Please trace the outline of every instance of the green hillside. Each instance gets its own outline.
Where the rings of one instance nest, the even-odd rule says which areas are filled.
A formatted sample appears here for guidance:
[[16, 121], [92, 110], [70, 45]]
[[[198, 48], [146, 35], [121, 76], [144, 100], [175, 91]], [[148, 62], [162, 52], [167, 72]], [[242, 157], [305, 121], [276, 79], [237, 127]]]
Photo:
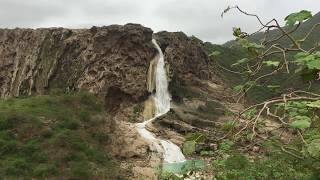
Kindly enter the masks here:
[[1, 100], [0, 103], [0, 176], [5, 179], [57, 179], [96, 179], [112, 179], [118, 177], [119, 166], [108, 154], [108, 150], [104, 147], [108, 141], [108, 135], [104, 128], [109, 122], [101, 104], [96, 97], [87, 93], [76, 93], [72, 94], [48, 95]]

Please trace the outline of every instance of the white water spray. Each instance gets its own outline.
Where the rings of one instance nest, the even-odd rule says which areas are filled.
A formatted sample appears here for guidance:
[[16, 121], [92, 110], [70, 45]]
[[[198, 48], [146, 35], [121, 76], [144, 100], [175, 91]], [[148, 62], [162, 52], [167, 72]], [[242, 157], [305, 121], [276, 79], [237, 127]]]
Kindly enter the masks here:
[[137, 129], [141, 136], [148, 140], [150, 142], [150, 146], [159, 153], [163, 153], [164, 163], [172, 163], [183, 162], [186, 160], [183, 154], [178, 146], [168, 140], [161, 140], [156, 138], [154, 134], [149, 131], [145, 128], [146, 124], [156, 119], [156, 118], [165, 114], [170, 110], [170, 102], [171, 98], [168, 89], [168, 82], [166, 74], [164, 60], [164, 56], [161, 49], [154, 39], [152, 41], [159, 53], [159, 57], [156, 68], [156, 76], [155, 74], [156, 80], [156, 93], [152, 96], [154, 100], [154, 104], [156, 108], [155, 113], [155, 117], [152, 118], [142, 123], [137, 123]]

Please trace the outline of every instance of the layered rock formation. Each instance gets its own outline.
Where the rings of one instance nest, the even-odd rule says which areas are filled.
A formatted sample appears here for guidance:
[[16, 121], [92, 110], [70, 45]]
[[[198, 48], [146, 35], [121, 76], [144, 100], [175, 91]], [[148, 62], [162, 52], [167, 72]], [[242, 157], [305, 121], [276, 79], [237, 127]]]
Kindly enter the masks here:
[[3, 97], [36, 94], [44, 94], [48, 88], [61, 88], [66, 90], [81, 89], [85, 89], [97, 94], [103, 94], [115, 98], [112, 103], [120, 100], [124, 97], [130, 98], [136, 100], [147, 95], [146, 84], [147, 71], [151, 60], [155, 53], [155, 50], [151, 42], [152, 38], [152, 30], [136, 24], [128, 24], [123, 26], [115, 25], [104, 27], [93, 27], [89, 29], [74, 30], [58, 28], [38, 29], [0, 29], [0, 95]]

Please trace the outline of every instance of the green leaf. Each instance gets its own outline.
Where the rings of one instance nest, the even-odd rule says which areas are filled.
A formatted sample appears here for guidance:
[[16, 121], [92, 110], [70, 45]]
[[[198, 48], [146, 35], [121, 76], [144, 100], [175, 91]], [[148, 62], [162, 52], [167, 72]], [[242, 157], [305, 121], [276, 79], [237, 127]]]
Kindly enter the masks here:
[[316, 108], [320, 108], [320, 100], [316, 101], [307, 103], [308, 108], [309, 107]]
[[238, 85], [234, 87], [233, 86], [233, 90], [236, 92], [240, 92], [244, 87], [244, 85]]
[[309, 55], [309, 53], [305, 52], [301, 52], [297, 53], [294, 57], [296, 59], [304, 58], [305, 57]]
[[233, 142], [229, 140], [226, 140], [222, 142], [219, 144], [219, 150], [223, 151], [227, 151], [231, 149], [234, 144]]
[[186, 141], [189, 141], [202, 142], [206, 139], [205, 135], [199, 132], [195, 133], [190, 133], [186, 135]]
[[292, 106], [295, 106], [300, 109], [302, 108], [306, 108], [307, 106], [307, 105], [306, 101], [303, 101], [299, 102], [292, 102]]
[[299, 114], [295, 111], [291, 111], [288, 113], [290, 117], [298, 116]]
[[249, 62], [249, 59], [248, 58], [244, 58], [237, 61], [237, 62], [231, 65], [232, 67], [237, 66], [241, 64], [243, 64]]
[[208, 55], [210, 56], [218, 56], [222, 53], [219, 51], [214, 51], [210, 54]]
[[311, 18], [312, 16], [311, 12], [310, 11], [302, 10], [302, 11], [294, 13], [291, 14], [286, 17], [285, 20], [287, 21], [286, 24], [288, 26], [292, 26], [296, 24], [298, 22], [302, 22], [306, 20]]
[[315, 69], [320, 70], [320, 59], [314, 59], [313, 61], [307, 62], [307, 67], [310, 69]]
[[310, 70], [320, 70], [320, 51], [318, 51], [312, 54], [307, 53], [303, 52], [301, 53], [297, 53], [294, 57], [294, 62], [303, 67], [298, 67], [298, 70], [295, 71], [298, 72], [303, 69], [306, 68]]
[[194, 153], [195, 152], [196, 142], [194, 141], [186, 141], [183, 146], [183, 153], [186, 155], [190, 155]]
[[214, 154], [214, 152], [212, 151], [201, 151], [200, 154], [202, 156], [213, 156]]
[[267, 66], [271, 66], [275, 67], [279, 66], [280, 62], [279, 61], [275, 61], [269, 60], [271, 61], [264, 61], [263, 63], [267, 65]]
[[253, 108], [249, 110], [244, 113], [245, 118], [250, 119], [254, 117], [257, 113], [257, 109], [255, 108]]
[[235, 27], [233, 29], [233, 35], [236, 37], [241, 39], [247, 37], [248, 36], [246, 32], [242, 32], [241, 29], [242, 28], [237, 27], [239, 28]]
[[259, 49], [264, 48], [264, 46], [259, 44], [253, 43], [247, 43], [249, 44], [245, 45], [245, 48], [249, 48], [247, 49], [252, 48]]
[[233, 30], [233, 34], [235, 37], [239, 37], [241, 34], [241, 28], [234, 27]]
[[309, 128], [311, 124], [310, 120], [312, 120], [309, 117], [305, 116], [297, 116], [296, 118], [300, 120], [297, 120], [291, 123], [291, 125], [290, 125], [292, 128], [303, 129]]

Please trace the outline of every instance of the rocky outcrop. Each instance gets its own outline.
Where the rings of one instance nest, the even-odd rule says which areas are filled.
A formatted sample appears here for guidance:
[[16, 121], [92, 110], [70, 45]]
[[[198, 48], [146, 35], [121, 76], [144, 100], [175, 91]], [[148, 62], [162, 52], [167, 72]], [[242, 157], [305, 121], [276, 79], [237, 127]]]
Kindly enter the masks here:
[[136, 100], [147, 95], [146, 83], [148, 67], [156, 51], [151, 43], [152, 37], [152, 30], [136, 24], [128, 24], [123, 26], [117, 25], [102, 27], [93, 27], [89, 29], [76, 30], [59, 28], [31, 29], [0, 29], [0, 94], [2, 98], [4, 97], [35, 94], [43, 94], [50, 88], [59, 88], [67, 90], [84, 89], [97, 94], [102, 94], [111, 97], [115, 94], [121, 94], [119, 98], [110, 102], [115, 102], [123, 97]]
[[162, 31], [154, 34], [154, 38], [156, 39], [162, 50], [164, 54], [167, 65], [167, 69], [169, 76], [170, 80], [169, 85], [169, 90], [172, 96], [174, 102], [181, 102], [184, 97], [188, 96], [189, 93], [185, 90], [192, 86], [199, 87], [205, 87], [207, 86], [202, 84], [205, 82], [210, 82], [218, 85], [219, 86], [224, 86], [220, 76], [214, 66], [204, 47], [204, 43], [200, 40], [195, 37], [189, 37], [182, 32], [170, 32]]
[[123, 26], [115, 25], [85, 29], [44, 28], [38, 29], [0, 29], [0, 97], [5, 97], [36, 94], [43, 94], [52, 89], [58, 88], [67, 91], [84, 89], [106, 98], [106, 107], [110, 112], [119, 109], [121, 102], [136, 102], [145, 100], [155, 89], [155, 80], [153, 75], [156, 67], [156, 50], [151, 41], [153, 37], [158, 41], [164, 53], [169, 76], [171, 80], [169, 87], [171, 90], [183, 83], [195, 85], [200, 81], [212, 79], [208, 64], [209, 58], [204, 49], [201, 41], [187, 36], [181, 32], [161, 32], [153, 34], [152, 30], [137, 24], [128, 24]]
[[202, 42], [197, 39], [189, 37], [182, 32], [169, 32], [163, 31], [155, 34], [154, 36], [161, 48], [164, 53], [165, 59], [169, 64], [170, 76], [179, 76], [179, 78], [184, 79], [188, 76], [196, 77], [200, 79], [205, 80], [209, 79], [210, 74], [208, 68], [209, 58], [204, 49], [203, 48]]

